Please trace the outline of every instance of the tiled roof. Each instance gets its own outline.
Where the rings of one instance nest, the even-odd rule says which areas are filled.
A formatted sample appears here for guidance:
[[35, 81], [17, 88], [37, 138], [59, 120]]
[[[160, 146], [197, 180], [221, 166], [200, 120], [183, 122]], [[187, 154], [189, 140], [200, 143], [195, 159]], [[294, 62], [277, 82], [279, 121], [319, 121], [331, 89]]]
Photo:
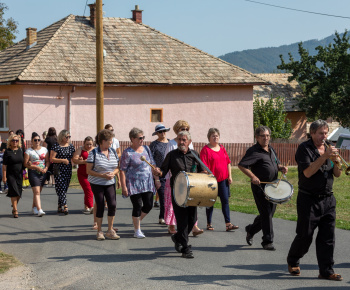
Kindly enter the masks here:
[[[104, 82], [114, 84], [251, 84], [268, 84], [263, 80], [253, 74], [173, 38], [143, 24], [137, 24], [132, 19], [118, 18], [104, 18], [104, 48], [107, 54], [104, 63]], [[95, 83], [96, 65], [95, 30], [91, 25], [88, 17], [70, 15], [65, 18], [38, 32], [37, 44], [27, 51], [25, 39], [0, 53], [0, 82], [46, 82]]]
[[284, 73], [276, 73], [274, 74], [255, 74], [259, 77], [271, 83], [273, 85], [269, 86], [264, 85], [254, 86], [254, 96], [258, 96], [267, 100], [267, 98], [280, 96], [285, 98], [285, 109], [287, 112], [294, 111], [301, 111], [297, 104], [297, 98], [302, 95], [302, 91], [297, 81], [293, 80], [292, 82], [288, 82], [288, 78], [292, 74]]

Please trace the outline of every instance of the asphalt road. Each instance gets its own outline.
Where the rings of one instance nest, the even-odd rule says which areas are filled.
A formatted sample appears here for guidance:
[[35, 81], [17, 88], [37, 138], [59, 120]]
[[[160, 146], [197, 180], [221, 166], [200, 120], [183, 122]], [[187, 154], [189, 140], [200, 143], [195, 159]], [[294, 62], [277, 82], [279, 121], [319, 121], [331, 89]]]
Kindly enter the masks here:
[[[82, 215], [83, 197], [81, 190], [70, 189], [68, 194], [69, 216], [56, 213], [57, 198], [53, 188], [44, 188], [42, 195], [43, 208], [47, 214], [40, 218], [31, 215], [32, 192], [30, 188], [24, 190], [23, 197], [19, 204], [19, 219], [14, 219], [11, 215], [10, 199], [2, 194], [0, 200], [0, 250], [14, 255], [31, 269], [34, 288], [51, 289], [85, 289], [89, 288], [104, 289], [171, 289], [186, 287], [190, 289], [228, 287], [235, 289], [282, 289], [315, 288], [322, 289], [350, 288], [350, 252], [349, 247], [350, 231], [336, 230], [335, 268], [345, 279], [341, 282], [328, 281], [318, 279], [318, 268], [313, 244], [308, 254], [303, 258], [301, 266], [302, 275], [298, 277], [291, 277], [287, 270], [286, 257], [295, 232], [296, 222], [274, 219], [276, 252], [264, 251], [260, 244], [261, 234], [256, 235], [253, 246], [246, 245], [244, 227], [253, 220], [254, 216], [246, 214], [231, 212], [232, 223], [239, 225], [240, 229], [234, 232], [226, 232], [221, 210], [215, 210], [213, 216], [213, 224], [215, 228], [214, 232], [205, 231], [204, 235], [190, 238], [195, 259], [184, 259], [176, 252], [165, 227], [158, 224], [159, 209], [154, 208], [143, 222], [142, 229], [146, 236], [145, 239], [134, 239], [131, 218], [131, 200], [117, 196], [117, 210], [115, 224], [119, 229], [120, 240], [111, 240], [99, 241], [95, 240], [96, 232], [91, 229], [93, 220], [92, 215]], [[205, 209], [198, 209], [199, 217], [199, 226], [203, 228], [206, 224]]]

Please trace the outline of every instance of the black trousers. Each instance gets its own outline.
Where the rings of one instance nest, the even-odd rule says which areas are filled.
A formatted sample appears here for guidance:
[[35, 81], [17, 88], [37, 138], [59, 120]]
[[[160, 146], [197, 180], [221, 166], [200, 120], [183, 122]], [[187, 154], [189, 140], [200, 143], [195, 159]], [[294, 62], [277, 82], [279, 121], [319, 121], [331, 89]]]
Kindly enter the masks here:
[[333, 257], [335, 242], [336, 201], [333, 195], [323, 198], [317, 198], [299, 192], [297, 200], [297, 210], [298, 218], [296, 230], [297, 234], [290, 248], [287, 259], [288, 264], [292, 266], [298, 266], [301, 259], [308, 251], [313, 239], [314, 230], [318, 227], [318, 233], [316, 239], [316, 253], [320, 274], [326, 278], [334, 273], [333, 268], [334, 262]]
[[[188, 236], [197, 220], [197, 207], [191, 207], [193, 206], [185, 207], [181, 207], [176, 204], [173, 194], [172, 194], [172, 202], [173, 208], [177, 223], [177, 232], [175, 235], [175, 240], [178, 242], [183, 246], [182, 251], [183, 253], [187, 253], [190, 251], [190, 247], [188, 244]], [[173, 193], [173, 189], [172, 188], [172, 193]]]
[[276, 205], [268, 201], [265, 197], [263, 190], [258, 186], [252, 184], [252, 188], [253, 194], [255, 201], [259, 214], [254, 220], [253, 224], [251, 224], [246, 227], [246, 231], [252, 236], [253, 236], [261, 230], [262, 230], [263, 234], [262, 241], [262, 246], [273, 243], [274, 234], [273, 229], [272, 218], [274, 214], [276, 209]]

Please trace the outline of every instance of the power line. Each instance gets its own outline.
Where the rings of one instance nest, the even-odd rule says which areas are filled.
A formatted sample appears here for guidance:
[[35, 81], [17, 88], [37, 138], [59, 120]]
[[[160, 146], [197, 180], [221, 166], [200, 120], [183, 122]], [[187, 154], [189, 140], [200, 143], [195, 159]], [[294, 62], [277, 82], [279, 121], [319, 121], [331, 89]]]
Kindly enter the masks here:
[[289, 10], [295, 11], [312, 14], [320, 15], [330, 17], [342, 18], [346, 19], [350, 19], [350, 17], [335, 15], [323, 13], [313, 12], [314, 11], [309, 11], [298, 9], [281, 6], [266, 3], [250, 0], [245, 0], [243, 1], [254, 3], [263, 5], [268, 6], [284, 9]]

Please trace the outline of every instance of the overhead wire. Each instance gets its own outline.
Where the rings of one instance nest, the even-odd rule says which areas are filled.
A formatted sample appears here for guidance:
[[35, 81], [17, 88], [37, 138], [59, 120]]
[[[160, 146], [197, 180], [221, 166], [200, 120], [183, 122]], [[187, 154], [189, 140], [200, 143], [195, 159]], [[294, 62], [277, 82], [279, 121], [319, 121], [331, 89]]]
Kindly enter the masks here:
[[346, 19], [350, 19], [350, 17], [345, 16], [335, 15], [325, 13], [321, 13], [312, 11], [310, 11], [299, 9], [287, 7], [277, 5], [266, 3], [261, 2], [252, 0], [242, 0], [244, 1], [258, 4], [268, 6], [284, 9], [289, 10], [306, 13], [318, 15], [330, 17], [333, 17]]

